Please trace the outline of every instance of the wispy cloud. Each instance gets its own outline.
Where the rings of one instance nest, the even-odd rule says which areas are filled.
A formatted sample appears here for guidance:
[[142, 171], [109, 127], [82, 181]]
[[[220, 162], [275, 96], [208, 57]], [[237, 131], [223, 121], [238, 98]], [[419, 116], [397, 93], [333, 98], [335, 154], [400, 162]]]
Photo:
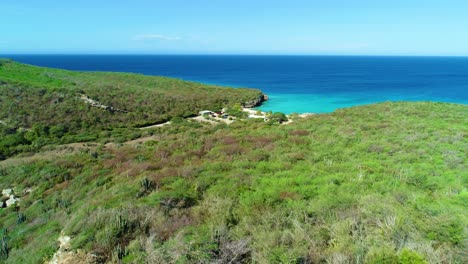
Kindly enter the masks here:
[[182, 40], [182, 38], [181, 37], [173, 36], [169, 36], [158, 34], [140, 34], [142, 35], [137, 35], [132, 39], [141, 41], [148, 40], [156, 40], [171, 41], [175, 41]]

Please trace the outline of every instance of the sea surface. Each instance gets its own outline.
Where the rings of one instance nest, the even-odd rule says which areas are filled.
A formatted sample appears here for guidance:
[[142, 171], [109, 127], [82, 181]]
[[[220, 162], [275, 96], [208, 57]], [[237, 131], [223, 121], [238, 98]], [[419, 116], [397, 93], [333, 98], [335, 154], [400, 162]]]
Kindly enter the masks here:
[[236, 87], [259, 88], [271, 98], [259, 109], [293, 113], [318, 113], [331, 112], [339, 108], [388, 101], [427, 101], [448, 102], [468, 104], [468, 57], [389, 57], [347, 56], [275, 56], [165, 55], [5, 55], [0, 57], [8, 57], [20, 62], [43, 66], [84, 71], [102, 71], [127, 72], [174, 77], [198, 82]]

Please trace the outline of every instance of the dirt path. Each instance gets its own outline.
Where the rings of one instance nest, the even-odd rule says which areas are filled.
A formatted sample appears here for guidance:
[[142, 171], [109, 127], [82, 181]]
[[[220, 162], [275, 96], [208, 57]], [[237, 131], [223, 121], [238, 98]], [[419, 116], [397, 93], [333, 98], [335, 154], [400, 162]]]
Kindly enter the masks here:
[[154, 128], [161, 127], [171, 124], [171, 121], [170, 121], [160, 124], [153, 125], [139, 128], [140, 130], [141, 128], [141, 130]]
[[[203, 116], [197, 116], [195, 117], [188, 118], [186, 119], [205, 123], [216, 124], [223, 123], [230, 124], [234, 121], [233, 120], [218, 118], [214, 118], [208, 119]], [[171, 124], [171, 121], [170, 121], [160, 124], [138, 128], [142, 130], [149, 129], [166, 126], [167, 125]]]
[[193, 120], [199, 122], [214, 124], [221, 124], [219, 123], [223, 122], [227, 124], [230, 124], [234, 121], [232, 120], [217, 118], [215, 120], [204, 118], [206, 117], [201, 116], [197, 116], [197, 117], [190, 118], [188, 119]]

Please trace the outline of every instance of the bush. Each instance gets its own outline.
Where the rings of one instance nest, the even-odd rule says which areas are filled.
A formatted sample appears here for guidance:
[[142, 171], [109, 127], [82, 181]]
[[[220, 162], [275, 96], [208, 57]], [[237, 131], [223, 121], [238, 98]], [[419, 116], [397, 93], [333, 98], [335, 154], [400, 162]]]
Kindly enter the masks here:
[[287, 116], [284, 113], [276, 112], [267, 117], [273, 122], [280, 123], [282, 123], [288, 121], [288, 120]]
[[399, 264], [427, 264], [427, 261], [423, 260], [425, 259], [417, 253], [408, 249], [404, 249], [400, 254], [399, 259]]

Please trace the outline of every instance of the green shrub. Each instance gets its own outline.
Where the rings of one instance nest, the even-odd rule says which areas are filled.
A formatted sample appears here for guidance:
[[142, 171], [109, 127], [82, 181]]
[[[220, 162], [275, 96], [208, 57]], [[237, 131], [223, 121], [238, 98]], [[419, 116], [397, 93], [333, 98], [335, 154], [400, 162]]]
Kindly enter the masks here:
[[399, 263], [402, 264], [427, 264], [428, 262], [424, 260], [424, 259], [422, 256], [415, 252], [408, 249], [404, 249], [400, 254], [399, 259]]
[[282, 123], [288, 121], [288, 120], [287, 116], [284, 113], [276, 112], [268, 116], [268, 119], [273, 122], [280, 123]]

